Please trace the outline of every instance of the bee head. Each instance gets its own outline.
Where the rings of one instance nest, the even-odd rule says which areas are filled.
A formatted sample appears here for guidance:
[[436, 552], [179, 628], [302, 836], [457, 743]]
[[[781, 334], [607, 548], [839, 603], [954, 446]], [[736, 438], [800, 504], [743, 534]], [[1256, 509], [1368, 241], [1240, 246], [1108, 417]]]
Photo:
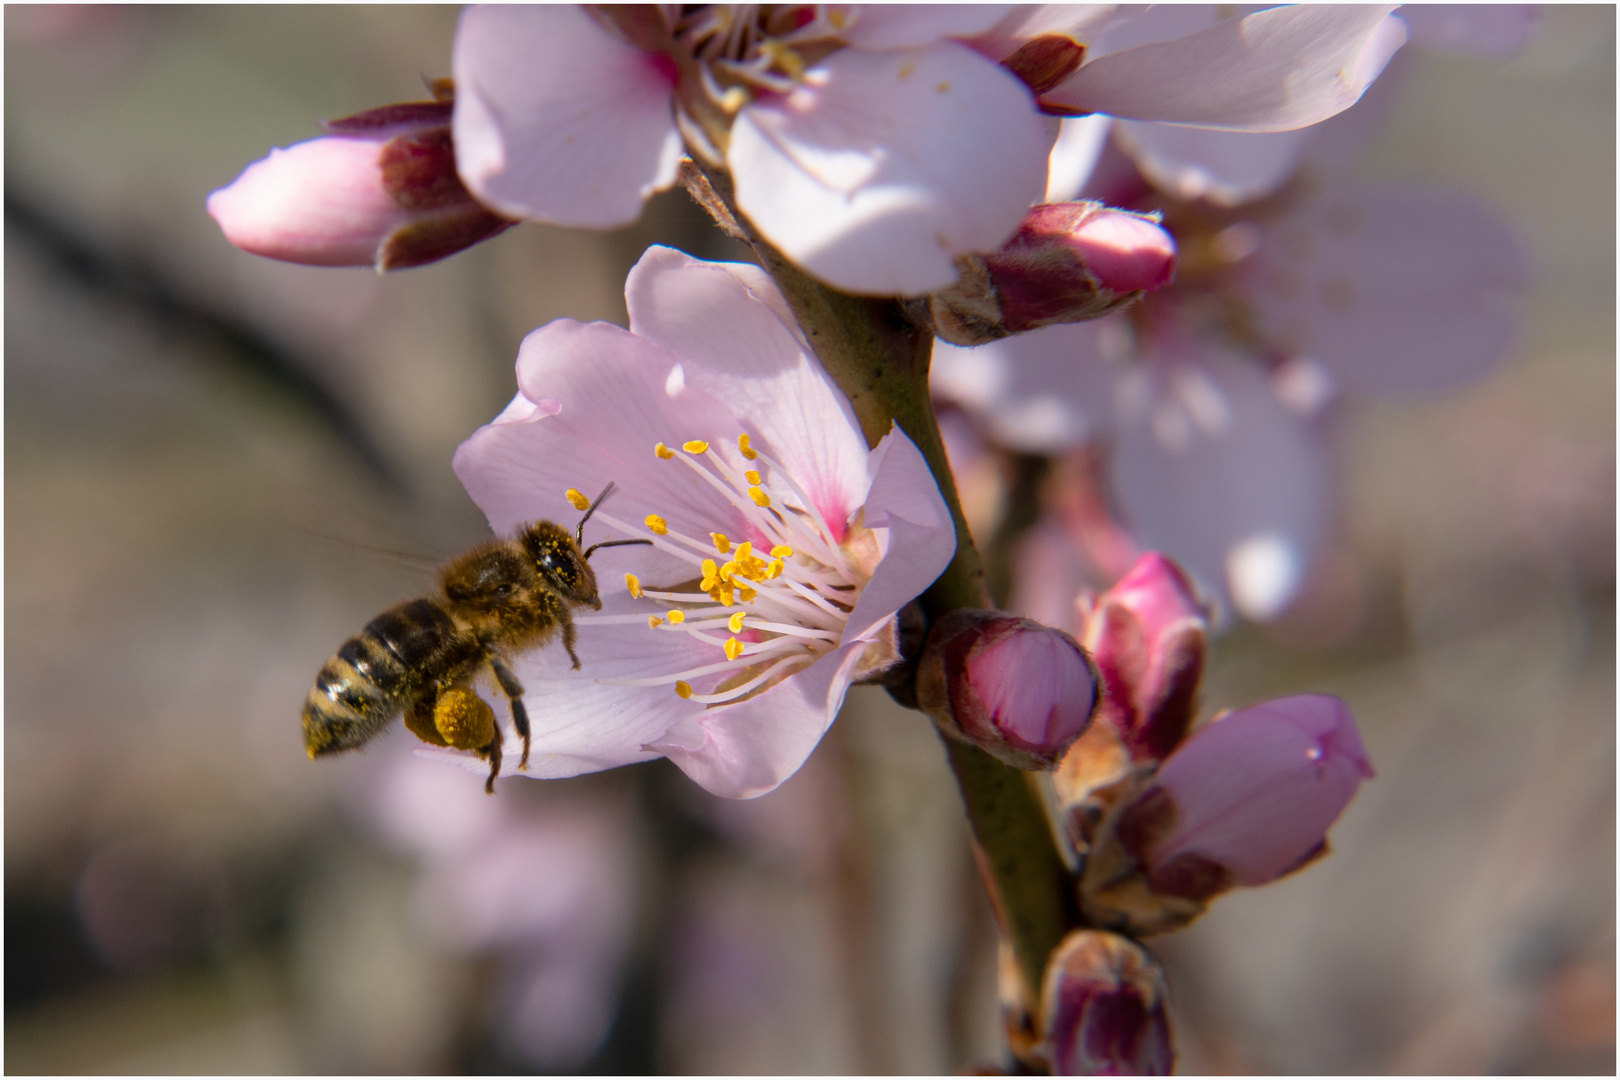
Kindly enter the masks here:
[[520, 540], [542, 582], [550, 589], [569, 602], [600, 609], [601, 605], [595, 576], [574, 535], [559, 525], [548, 521], [538, 521], [524, 530]]

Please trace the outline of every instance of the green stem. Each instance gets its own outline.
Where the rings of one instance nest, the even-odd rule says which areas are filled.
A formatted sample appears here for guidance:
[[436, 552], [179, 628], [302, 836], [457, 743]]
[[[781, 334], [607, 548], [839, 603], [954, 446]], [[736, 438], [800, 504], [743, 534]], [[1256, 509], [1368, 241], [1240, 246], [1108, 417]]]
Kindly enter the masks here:
[[[710, 186], [692, 193], [726, 227], [748, 240], [777, 284], [820, 360], [850, 401], [870, 447], [898, 424], [926, 459], [955, 523], [957, 546], [952, 562], [919, 600], [931, 620], [958, 608], [990, 608], [981, 562], [966, 523], [927, 390], [933, 336], [906, 319], [896, 299], [854, 296], [836, 291], [806, 274], [763, 240], [742, 215], [716, 213], [716, 202], [726, 211], [735, 206], [726, 177], [716, 174], [687, 176], [689, 187]], [[986, 884], [1024, 981], [1025, 1001], [1036, 1004], [1048, 957], [1077, 919], [1071, 879], [1056, 849], [1042, 802], [1032, 785], [1033, 778], [977, 748], [943, 736], [981, 852]]]

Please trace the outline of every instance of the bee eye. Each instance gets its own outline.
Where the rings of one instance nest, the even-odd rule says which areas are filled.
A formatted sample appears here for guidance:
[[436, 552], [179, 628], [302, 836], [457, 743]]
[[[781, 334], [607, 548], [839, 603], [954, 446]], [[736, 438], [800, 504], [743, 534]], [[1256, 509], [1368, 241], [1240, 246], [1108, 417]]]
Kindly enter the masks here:
[[510, 595], [513, 590], [513, 586], [507, 583], [501, 583], [495, 590], [497, 597], [505, 597]]

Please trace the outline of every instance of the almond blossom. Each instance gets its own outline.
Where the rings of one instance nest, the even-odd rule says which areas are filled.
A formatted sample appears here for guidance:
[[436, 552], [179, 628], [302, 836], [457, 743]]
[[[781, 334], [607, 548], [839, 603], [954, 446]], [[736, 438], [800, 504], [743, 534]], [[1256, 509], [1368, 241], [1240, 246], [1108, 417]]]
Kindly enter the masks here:
[[730, 172], [738, 208], [769, 242], [812, 274], [846, 291], [909, 296], [950, 284], [957, 255], [1000, 247], [1045, 188], [1054, 127], [1041, 113], [1096, 113], [1240, 131], [1282, 131], [1318, 122], [1354, 103], [1399, 44], [1386, 22], [1390, 8], [1347, 5], [1269, 9], [1240, 19], [1189, 23], [1092, 4], [1044, 7], [797, 5], [774, 8], [712, 5], [682, 8], [473, 7], [464, 14], [455, 45], [455, 138], [462, 177], [477, 196], [502, 214], [597, 228], [627, 224], [648, 195], [672, 183], [683, 148], [707, 166]]
[[576, 615], [580, 672], [560, 647], [531, 651], [512, 666], [526, 689], [534, 730], [528, 775], [559, 778], [666, 755], [710, 792], [746, 798], [771, 790], [800, 766], [833, 719], [853, 678], [892, 663], [894, 613], [937, 578], [956, 549], [950, 517], [920, 452], [896, 429], [869, 450], [845, 398], [821, 369], [771, 281], [754, 266], [699, 261], [657, 246], [642, 257], [626, 283], [631, 329], [559, 320], [529, 335], [518, 354], [518, 397], [457, 451], [455, 470], [498, 534], [507, 534], [531, 519], [576, 520], [590, 493], [617, 488], [590, 520], [612, 538], [650, 542], [605, 550], [594, 559], [604, 607]]

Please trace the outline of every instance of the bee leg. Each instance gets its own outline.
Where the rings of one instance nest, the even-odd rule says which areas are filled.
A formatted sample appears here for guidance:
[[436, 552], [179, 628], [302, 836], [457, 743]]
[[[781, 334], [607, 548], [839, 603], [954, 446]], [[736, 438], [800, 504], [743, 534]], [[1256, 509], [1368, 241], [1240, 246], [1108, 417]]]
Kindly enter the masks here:
[[500, 773], [502, 761], [502, 735], [497, 724], [493, 739], [483, 751], [490, 759], [491, 767], [489, 775], [486, 781], [486, 794], [493, 795], [495, 781]]
[[521, 683], [505, 664], [500, 659], [492, 658], [491, 665], [498, 682], [509, 699], [515, 728], [523, 740], [523, 751], [519, 769], [526, 769], [529, 757], [531, 736], [529, 720], [522, 698], [525, 692]]
[[575, 646], [577, 639], [576, 629], [571, 617], [565, 613], [562, 622], [562, 637], [564, 646], [572, 661], [574, 670], [579, 670], [582, 666], [575, 650]]

